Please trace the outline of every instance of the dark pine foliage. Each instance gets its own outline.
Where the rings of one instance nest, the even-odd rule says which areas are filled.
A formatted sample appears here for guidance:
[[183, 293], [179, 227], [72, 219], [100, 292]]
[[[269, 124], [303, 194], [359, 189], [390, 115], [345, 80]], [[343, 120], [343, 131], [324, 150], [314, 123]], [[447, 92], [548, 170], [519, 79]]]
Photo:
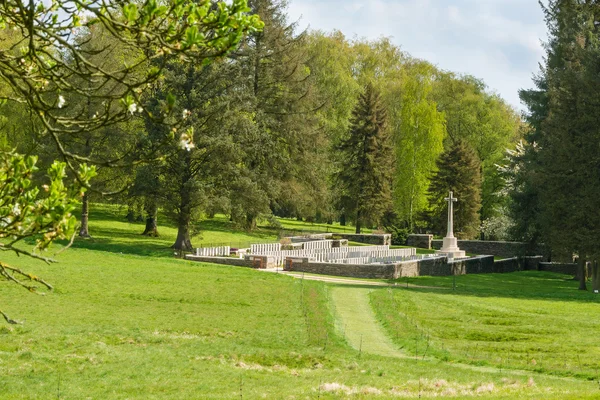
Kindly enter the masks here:
[[481, 167], [480, 162], [473, 149], [463, 141], [457, 141], [441, 155], [436, 164], [438, 169], [432, 178], [428, 193], [431, 210], [428, 214], [430, 225], [434, 232], [441, 234], [445, 233], [447, 226], [447, 210], [448, 204], [444, 199], [448, 197], [449, 191], [453, 191], [458, 200], [454, 207], [454, 231], [458, 238], [470, 239], [476, 237], [479, 230], [479, 212], [481, 208]]
[[393, 149], [391, 135], [387, 125], [387, 114], [379, 93], [372, 85], [368, 84], [359, 98], [352, 115], [350, 133], [340, 144], [338, 148], [343, 154], [342, 160], [336, 181], [342, 193], [339, 205], [342, 213], [352, 217], [356, 224], [356, 232], [360, 233], [363, 224], [380, 225], [383, 214], [391, 208], [391, 185], [393, 173]]

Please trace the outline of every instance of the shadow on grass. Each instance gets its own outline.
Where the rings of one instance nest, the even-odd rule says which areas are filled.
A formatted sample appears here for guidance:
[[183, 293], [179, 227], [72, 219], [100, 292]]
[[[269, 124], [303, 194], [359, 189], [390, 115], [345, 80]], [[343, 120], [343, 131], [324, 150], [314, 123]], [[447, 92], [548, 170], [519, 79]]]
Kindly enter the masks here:
[[[596, 303], [600, 302], [600, 296], [590, 291], [578, 291], [579, 283], [567, 275], [537, 271], [523, 271], [503, 274], [480, 274], [462, 275], [456, 277], [456, 289], [453, 291], [453, 277], [431, 277], [405, 278], [387, 281], [391, 283], [397, 283], [395, 289], [412, 291], [422, 293], [434, 293], [438, 294], [468, 296], [484, 298], [496, 297], [513, 298], [528, 300], [544, 300], [585, 302]], [[405, 287], [407, 281], [413, 286]], [[449, 290], [439, 291], [443, 288]]]

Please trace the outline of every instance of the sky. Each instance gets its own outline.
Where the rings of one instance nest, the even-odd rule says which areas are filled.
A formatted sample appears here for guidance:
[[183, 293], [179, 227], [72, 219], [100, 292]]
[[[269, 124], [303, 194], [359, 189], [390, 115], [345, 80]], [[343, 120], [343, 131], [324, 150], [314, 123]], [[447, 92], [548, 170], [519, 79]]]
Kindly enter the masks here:
[[351, 39], [356, 37], [371, 39], [390, 37], [392, 41], [414, 57], [424, 59], [445, 70], [472, 75], [483, 80], [491, 91], [498, 93], [510, 104], [520, 110], [524, 109], [518, 98], [518, 89], [532, 87], [532, 76], [539, 71], [539, 63], [543, 61], [544, 52], [542, 44], [548, 38], [542, 11], [537, 0], [317, 0], [289, 0], [288, 14], [291, 21], [299, 21], [299, 27], [330, 31], [338, 29]]

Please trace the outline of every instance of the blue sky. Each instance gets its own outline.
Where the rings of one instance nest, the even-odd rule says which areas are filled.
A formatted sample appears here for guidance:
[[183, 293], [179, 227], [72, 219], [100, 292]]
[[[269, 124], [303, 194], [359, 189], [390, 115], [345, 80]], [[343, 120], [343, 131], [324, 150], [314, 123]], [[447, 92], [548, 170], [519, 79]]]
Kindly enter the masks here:
[[290, 0], [288, 12], [291, 21], [298, 20], [302, 29], [308, 27], [328, 31], [338, 29], [350, 38], [356, 37], [374, 39], [382, 36], [391, 37], [393, 42], [413, 56], [427, 60], [446, 70], [470, 74], [484, 80], [490, 89], [496, 92], [518, 109], [522, 109], [518, 97], [518, 89], [532, 87], [531, 76], [539, 70], [538, 64], [542, 61], [544, 53], [541, 42], [546, 41], [547, 33], [542, 12], [537, 0], [306, 0]]

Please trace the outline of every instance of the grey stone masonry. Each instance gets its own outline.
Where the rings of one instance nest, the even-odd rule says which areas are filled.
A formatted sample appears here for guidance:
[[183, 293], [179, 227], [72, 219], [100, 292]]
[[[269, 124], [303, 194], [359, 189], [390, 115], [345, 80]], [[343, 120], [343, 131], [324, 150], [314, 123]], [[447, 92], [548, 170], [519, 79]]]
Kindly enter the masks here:
[[540, 262], [538, 270], [541, 271], [545, 271], [558, 273], [570, 275], [577, 275], [577, 263], [550, 263]]
[[190, 254], [185, 256], [185, 259], [198, 262], [203, 262], [208, 263], [229, 265], [233, 266], [248, 267], [252, 267], [252, 263], [250, 261], [238, 258], [228, 257], [220, 257], [202, 256], [198, 256]]
[[[520, 256], [534, 256], [541, 255], [548, 259], [549, 254], [548, 250], [543, 246], [540, 245], [532, 249], [527, 243], [517, 242], [490, 241], [468, 240], [458, 240], [458, 246], [467, 253], [485, 255], [491, 255], [499, 257], [510, 258]], [[435, 239], [432, 242], [432, 249], [441, 249], [443, 240]]]
[[429, 234], [412, 234], [408, 236], [406, 245], [412, 247], [427, 249], [431, 249], [432, 239], [433, 241], [433, 235]]
[[351, 241], [362, 243], [377, 245], [391, 245], [391, 234], [349, 234], [335, 233], [334, 236]]

